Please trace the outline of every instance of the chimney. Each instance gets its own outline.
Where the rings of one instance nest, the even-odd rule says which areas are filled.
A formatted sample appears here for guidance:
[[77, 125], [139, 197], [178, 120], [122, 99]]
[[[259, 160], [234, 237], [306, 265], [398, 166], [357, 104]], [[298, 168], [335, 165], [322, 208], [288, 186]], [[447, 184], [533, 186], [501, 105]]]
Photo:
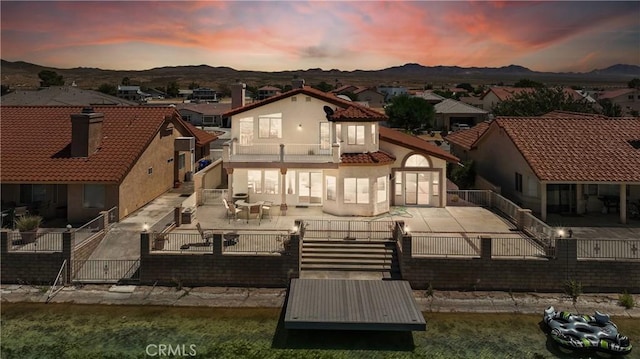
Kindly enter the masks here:
[[305, 83], [304, 79], [293, 78], [295, 79], [292, 80], [292, 89], [300, 89], [304, 87]]
[[231, 97], [232, 99], [231, 104], [231, 108], [233, 109], [245, 106], [245, 99], [246, 85], [239, 82], [231, 85]]
[[87, 157], [94, 153], [101, 144], [104, 114], [100, 113], [95, 113], [92, 107], [85, 107], [80, 114], [71, 114], [72, 129], [71, 152], [71, 157]]

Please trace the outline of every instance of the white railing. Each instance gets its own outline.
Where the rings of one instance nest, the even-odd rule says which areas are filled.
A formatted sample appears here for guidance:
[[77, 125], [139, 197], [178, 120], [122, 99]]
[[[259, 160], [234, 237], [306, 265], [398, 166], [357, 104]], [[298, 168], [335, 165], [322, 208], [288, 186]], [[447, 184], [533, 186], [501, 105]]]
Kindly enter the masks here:
[[228, 189], [202, 189], [202, 194], [201, 198], [202, 204], [207, 205], [217, 205], [222, 206], [223, 204], [222, 198], [228, 198]]
[[330, 144], [264, 144], [240, 145], [237, 141], [232, 140], [225, 143], [223, 147], [223, 160], [234, 162], [326, 162], [334, 160], [334, 151], [339, 151], [339, 147], [334, 149]]
[[507, 218], [513, 221], [517, 221], [517, 211], [521, 208], [511, 201], [493, 192], [490, 193], [493, 193], [492, 204], [492, 208], [496, 209], [503, 213]]

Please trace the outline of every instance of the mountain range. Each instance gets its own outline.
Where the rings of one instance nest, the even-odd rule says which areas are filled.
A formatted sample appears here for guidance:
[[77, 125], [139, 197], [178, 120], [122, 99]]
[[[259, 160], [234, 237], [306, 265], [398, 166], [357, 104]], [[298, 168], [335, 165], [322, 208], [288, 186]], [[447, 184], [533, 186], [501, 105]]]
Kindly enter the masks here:
[[640, 78], [640, 65], [619, 64], [587, 72], [540, 72], [516, 65], [493, 67], [425, 66], [414, 63], [410, 63], [378, 70], [362, 70], [344, 71], [336, 69], [326, 70], [318, 68], [300, 70], [269, 72], [238, 70], [228, 67], [215, 67], [204, 65], [159, 67], [146, 70], [105, 70], [97, 68], [82, 67], [66, 69], [54, 68], [20, 61], [12, 62], [1, 59], [2, 84], [15, 89], [37, 88], [39, 84], [38, 73], [43, 70], [52, 70], [63, 76], [68, 84], [75, 82], [79, 87], [96, 89], [103, 83], [114, 85], [120, 84], [123, 78], [128, 77], [132, 83], [151, 87], [166, 86], [168, 82], [176, 81], [183, 88], [194, 82], [200, 85], [216, 88], [240, 81], [253, 86], [288, 84], [294, 76], [304, 79], [308, 85], [323, 81], [332, 85], [338, 83], [366, 86], [395, 84], [408, 87], [422, 87], [430, 83], [435, 88], [462, 82], [474, 84], [509, 84], [524, 78], [552, 85], [558, 84], [584, 86], [625, 86], [631, 78]]

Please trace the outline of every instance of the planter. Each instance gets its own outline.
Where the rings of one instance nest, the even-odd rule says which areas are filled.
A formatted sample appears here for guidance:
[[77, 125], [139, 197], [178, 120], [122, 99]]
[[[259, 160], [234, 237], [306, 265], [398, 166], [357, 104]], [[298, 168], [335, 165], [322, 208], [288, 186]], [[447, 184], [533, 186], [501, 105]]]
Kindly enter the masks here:
[[156, 238], [155, 238], [153, 242], [153, 250], [163, 250], [165, 245], [165, 241], [167, 241], [167, 240], [164, 236], [160, 236]]
[[35, 242], [37, 237], [38, 231], [38, 229], [34, 230], [26, 231], [20, 231], [21, 237], [21, 243], [19, 244], [27, 244]]

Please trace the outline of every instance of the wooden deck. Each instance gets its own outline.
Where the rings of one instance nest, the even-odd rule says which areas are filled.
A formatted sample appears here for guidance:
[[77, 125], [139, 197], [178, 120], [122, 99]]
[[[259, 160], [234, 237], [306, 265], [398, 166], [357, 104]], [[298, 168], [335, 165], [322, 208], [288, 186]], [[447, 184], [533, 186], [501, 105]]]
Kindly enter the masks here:
[[407, 281], [359, 280], [315, 279], [292, 279], [287, 305], [284, 324], [286, 329], [358, 330], [411, 331], [426, 331], [426, 322], [413, 297], [412, 289]]

